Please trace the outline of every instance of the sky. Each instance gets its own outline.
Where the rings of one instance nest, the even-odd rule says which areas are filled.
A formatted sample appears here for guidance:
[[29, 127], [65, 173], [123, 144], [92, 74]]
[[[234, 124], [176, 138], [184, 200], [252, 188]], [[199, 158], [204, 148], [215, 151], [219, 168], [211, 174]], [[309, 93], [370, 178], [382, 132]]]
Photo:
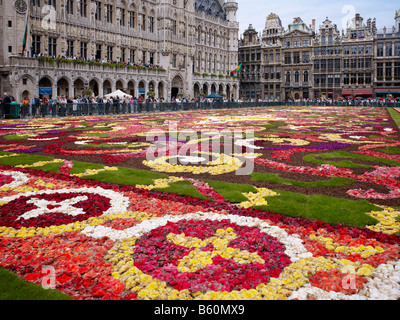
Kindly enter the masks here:
[[377, 18], [377, 28], [380, 29], [384, 27], [391, 28], [394, 24], [395, 12], [400, 9], [400, 0], [387, 0], [383, 1], [373, 0], [327, 0], [323, 1], [319, 0], [237, 0], [239, 7], [237, 18], [240, 25], [240, 35], [252, 24], [256, 31], [261, 32], [265, 27], [266, 18], [271, 12], [275, 13], [281, 18], [283, 27], [287, 29], [289, 24], [293, 22], [293, 18], [300, 17], [308, 25], [312, 24], [312, 19], [316, 19], [316, 30], [327, 17], [337, 25], [339, 30], [343, 29], [342, 25], [346, 26], [346, 21], [354, 17], [357, 12], [363, 17], [365, 24], [368, 18]]

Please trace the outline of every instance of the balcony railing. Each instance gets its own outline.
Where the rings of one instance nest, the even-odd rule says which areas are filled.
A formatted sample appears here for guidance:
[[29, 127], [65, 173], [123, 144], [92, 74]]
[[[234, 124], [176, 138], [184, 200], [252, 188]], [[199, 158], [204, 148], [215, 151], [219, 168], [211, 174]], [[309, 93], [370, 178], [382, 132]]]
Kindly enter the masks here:
[[44, 69], [52, 69], [56, 68], [59, 70], [74, 70], [96, 72], [113, 71], [121, 74], [128, 74], [156, 75], [161, 76], [167, 73], [161, 68], [139, 66], [127, 65], [120, 63], [115, 64], [109, 63], [102, 63], [93, 61], [73, 60], [59, 58], [49, 58], [45, 57], [41, 58], [29, 58], [16, 56], [12, 56], [10, 59], [10, 66], [15, 66], [31, 68], [35, 69], [40, 67]]

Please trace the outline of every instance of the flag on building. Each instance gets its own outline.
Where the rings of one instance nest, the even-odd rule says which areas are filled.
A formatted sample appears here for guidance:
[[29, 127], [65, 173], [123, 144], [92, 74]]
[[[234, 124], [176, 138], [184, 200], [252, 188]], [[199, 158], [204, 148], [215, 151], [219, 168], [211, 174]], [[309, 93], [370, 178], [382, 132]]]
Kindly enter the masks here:
[[235, 70], [231, 72], [232, 74], [239, 73], [241, 71], [242, 67], [242, 62]]
[[23, 43], [22, 56], [24, 56], [26, 50], [28, 39], [28, 15], [26, 21], [26, 26], [24, 36]]

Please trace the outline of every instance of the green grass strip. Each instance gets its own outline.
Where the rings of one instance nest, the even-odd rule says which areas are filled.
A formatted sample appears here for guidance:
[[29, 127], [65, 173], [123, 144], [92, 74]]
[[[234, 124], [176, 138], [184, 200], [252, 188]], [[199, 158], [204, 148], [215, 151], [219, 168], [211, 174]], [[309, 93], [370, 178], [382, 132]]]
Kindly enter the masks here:
[[379, 149], [377, 150], [388, 154], [400, 154], [400, 148], [392, 147], [387, 147], [384, 149]]
[[278, 184], [289, 185], [308, 188], [323, 187], [337, 187], [352, 184], [356, 180], [347, 178], [337, 177], [333, 177], [327, 181], [320, 181], [308, 182], [300, 181], [289, 179], [281, 178], [278, 174], [266, 173], [261, 173], [255, 172], [251, 174], [251, 176], [253, 181], [265, 181], [272, 182]]
[[[352, 226], [360, 228], [364, 228], [369, 225], [374, 225], [378, 223], [377, 220], [365, 214], [372, 211], [380, 211], [381, 209], [365, 200], [351, 200], [321, 195], [312, 195], [310, 196], [299, 193], [288, 192], [279, 190], [272, 190], [279, 194], [279, 196], [271, 197], [266, 198], [268, 205], [255, 208], [293, 217], [302, 217], [311, 220], [319, 220], [331, 224], [336, 225], [340, 223], [347, 226]], [[231, 203], [238, 203], [249, 200], [242, 194], [252, 192], [254, 193], [258, 191], [251, 185], [229, 183], [223, 182], [206, 180], [207, 183], [218, 193]]]
[[50, 289], [45, 289], [38, 285], [29, 282], [25, 280], [20, 278], [16, 275], [0, 267], [0, 300], [72, 300], [71, 298], [56, 290]]
[[308, 196], [303, 194], [277, 190], [273, 190], [281, 195], [267, 198], [268, 206], [256, 207], [261, 210], [268, 210], [272, 212], [293, 217], [302, 217], [311, 220], [319, 220], [334, 225], [340, 224], [348, 226], [352, 226], [360, 228], [364, 228], [369, 225], [374, 225], [378, 223], [377, 220], [365, 214], [372, 211], [379, 211], [380, 208], [364, 200], [359, 201], [337, 198], [321, 195], [312, 195]]
[[400, 128], [400, 113], [396, 111], [392, 108], [387, 108], [387, 110], [392, 118], [395, 122], [398, 128], [399, 130]]
[[[388, 159], [384, 159], [376, 157], [350, 153], [345, 151], [335, 151], [335, 152], [316, 154], [312, 154], [304, 156], [303, 159], [305, 161], [316, 164], [328, 164], [343, 168], [367, 168], [372, 167], [369, 165], [357, 164], [350, 160], [334, 161], [327, 161], [330, 159], [336, 159], [345, 158], [358, 159], [366, 161], [373, 162], [383, 163], [387, 165], [394, 166], [400, 166], [400, 162]], [[319, 160], [316, 158], [322, 158], [328, 160]]]

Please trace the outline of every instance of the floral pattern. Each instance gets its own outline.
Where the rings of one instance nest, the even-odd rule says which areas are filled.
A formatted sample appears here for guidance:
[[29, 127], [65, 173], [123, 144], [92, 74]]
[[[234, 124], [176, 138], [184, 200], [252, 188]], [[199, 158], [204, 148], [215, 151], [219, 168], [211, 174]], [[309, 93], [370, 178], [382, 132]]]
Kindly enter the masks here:
[[[37, 153], [58, 156], [52, 160], [30, 161], [14, 166], [0, 166], [0, 266], [33, 283], [42, 284], [44, 267], [55, 267], [56, 289], [76, 299], [163, 299], [167, 300], [236, 299], [354, 299], [400, 299], [400, 211], [389, 204], [400, 197], [398, 143], [398, 131], [391, 123], [385, 110], [369, 108], [352, 109], [314, 108], [272, 108], [213, 112], [130, 116], [77, 119], [38, 119], [31, 122], [16, 120], [0, 123], [1, 134], [0, 149], [9, 153], [0, 154], [0, 160], [15, 159]], [[257, 186], [254, 192], [243, 192], [244, 201], [232, 204], [201, 178], [207, 175], [222, 180], [243, 165], [243, 159], [253, 161], [256, 170], [293, 175], [297, 177], [327, 179], [335, 177], [355, 180], [341, 196], [380, 202], [379, 209], [366, 213], [378, 222], [363, 229], [285, 216], [255, 208], [261, 206], [268, 207], [269, 199], [281, 196], [271, 188]], [[152, 162], [144, 160], [148, 149], [155, 145], [144, 138], [150, 130], [166, 131], [172, 119], [178, 119], [175, 129], [178, 133], [190, 128], [197, 130], [216, 130], [208, 140], [208, 150], [199, 150], [196, 155], [178, 157], [172, 149], [190, 146], [185, 138], [174, 140], [169, 135], [161, 142], [163, 155]], [[133, 186], [118, 185], [85, 179], [103, 173], [112, 175], [121, 169], [110, 164], [124, 165], [135, 160], [145, 168], [169, 174], [165, 179], [154, 179], [153, 183]], [[212, 137], [226, 139], [250, 127], [256, 131], [254, 139], [239, 140], [235, 145], [242, 150], [229, 154], [219, 152], [222, 143], [213, 141]], [[202, 200], [158, 191], [184, 180], [210, 200]], [[74, 174], [74, 161], [82, 157], [92, 157], [106, 166]], [[45, 166], [59, 166], [59, 173], [40, 171]], [[205, 156], [214, 159], [208, 165], [200, 163]]]

